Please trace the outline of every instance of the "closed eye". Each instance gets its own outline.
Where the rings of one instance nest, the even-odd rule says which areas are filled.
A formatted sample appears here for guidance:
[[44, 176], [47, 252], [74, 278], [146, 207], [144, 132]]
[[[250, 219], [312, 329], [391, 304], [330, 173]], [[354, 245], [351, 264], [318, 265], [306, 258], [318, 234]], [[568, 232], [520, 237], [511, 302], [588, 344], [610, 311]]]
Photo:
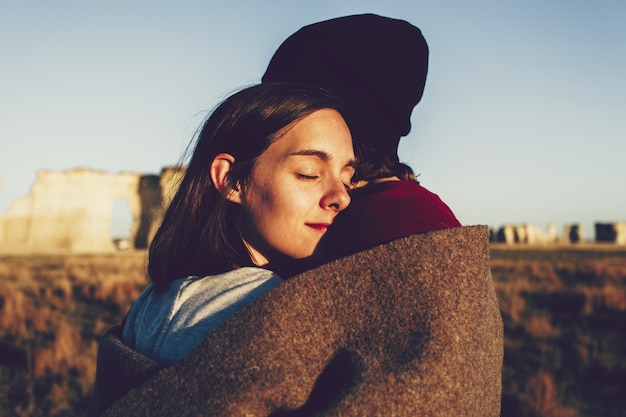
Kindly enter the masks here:
[[298, 178], [300, 178], [306, 180], [314, 180], [319, 178], [318, 176], [312, 175], [308, 175], [300, 173], [297, 174]]

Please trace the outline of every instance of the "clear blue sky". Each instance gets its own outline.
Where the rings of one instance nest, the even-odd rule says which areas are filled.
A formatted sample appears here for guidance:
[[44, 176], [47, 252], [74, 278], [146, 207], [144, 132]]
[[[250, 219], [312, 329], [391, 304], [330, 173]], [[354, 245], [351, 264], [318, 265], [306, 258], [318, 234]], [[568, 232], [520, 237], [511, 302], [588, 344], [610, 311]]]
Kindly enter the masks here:
[[27, 195], [39, 169], [60, 171], [82, 166], [114, 173], [124, 171], [158, 174], [163, 166], [175, 164], [209, 109], [236, 88], [258, 82], [272, 53], [285, 38], [303, 25], [343, 15], [371, 12], [407, 20], [421, 28], [431, 49], [429, 76], [424, 97], [413, 114], [413, 131], [401, 142], [400, 157], [419, 173], [422, 184], [445, 200], [464, 224], [487, 224], [495, 228], [504, 223], [532, 223], [544, 228], [554, 222], [561, 234], [563, 224], [580, 223], [591, 238], [595, 221], [626, 221], [626, 2], [619, 0], [432, 1], [413, 0], [221, 1], [132, 1], [83, 1], [25, 2], [0, 0], [0, 213], [5, 213], [15, 199]]

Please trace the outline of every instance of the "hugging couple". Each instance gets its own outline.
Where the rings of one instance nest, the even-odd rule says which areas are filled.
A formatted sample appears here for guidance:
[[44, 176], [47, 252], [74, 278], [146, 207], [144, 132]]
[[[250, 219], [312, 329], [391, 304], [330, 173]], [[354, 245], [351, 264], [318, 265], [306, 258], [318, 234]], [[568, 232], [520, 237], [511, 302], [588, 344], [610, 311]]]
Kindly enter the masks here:
[[420, 30], [406, 21], [370, 14], [341, 17], [303, 27], [282, 43], [272, 58], [259, 84], [238, 91], [219, 104], [204, 122], [183, 179], [149, 248], [148, 272], [151, 283], [132, 306], [122, 323], [109, 331], [102, 340], [89, 416], [250, 415], [259, 416], [402, 415], [499, 415], [503, 345], [502, 321], [490, 273], [486, 226], [462, 227], [446, 204], [416, 181], [412, 168], [400, 162], [397, 153], [400, 138], [409, 134], [411, 113], [423, 95], [428, 65], [428, 47]]

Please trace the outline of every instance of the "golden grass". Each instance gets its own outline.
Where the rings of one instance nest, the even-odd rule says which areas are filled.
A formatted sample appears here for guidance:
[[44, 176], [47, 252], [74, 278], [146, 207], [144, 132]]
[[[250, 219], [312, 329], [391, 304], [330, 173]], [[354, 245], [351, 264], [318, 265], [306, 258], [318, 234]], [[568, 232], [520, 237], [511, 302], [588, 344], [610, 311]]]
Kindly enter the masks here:
[[536, 415], [548, 417], [575, 417], [579, 414], [572, 408], [561, 405], [558, 399], [558, 390], [554, 382], [552, 374], [541, 372], [529, 381], [525, 391], [525, 395], [531, 408]]
[[84, 414], [95, 375], [96, 356], [99, 339], [110, 326], [119, 321], [147, 283], [145, 276], [145, 252], [91, 256], [20, 256], [0, 258], [0, 348], [4, 346], [19, 360], [13, 363], [1, 361], [0, 367], [6, 370], [2, 375], [9, 375], [14, 381], [0, 396], [5, 398], [4, 410], [0, 408], [0, 415], [48, 416]]
[[564, 417], [610, 415], [626, 415], [626, 399], [620, 394], [623, 390], [621, 381], [626, 377], [626, 344], [621, 333], [626, 323], [626, 249], [615, 247], [613, 251], [604, 246], [601, 251], [569, 250], [492, 250], [492, 274], [505, 326], [505, 359], [503, 377], [503, 416], [538, 417]]

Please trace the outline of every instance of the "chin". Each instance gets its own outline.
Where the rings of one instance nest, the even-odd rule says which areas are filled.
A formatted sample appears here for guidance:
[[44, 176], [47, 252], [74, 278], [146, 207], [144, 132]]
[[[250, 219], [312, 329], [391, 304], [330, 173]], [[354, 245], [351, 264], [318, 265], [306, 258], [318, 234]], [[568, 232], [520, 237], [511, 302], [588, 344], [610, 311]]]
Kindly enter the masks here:
[[287, 255], [296, 260], [304, 260], [309, 258], [313, 256], [315, 252], [312, 248], [312, 250], [306, 251], [301, 251], [297, 253], [294, 253]]

